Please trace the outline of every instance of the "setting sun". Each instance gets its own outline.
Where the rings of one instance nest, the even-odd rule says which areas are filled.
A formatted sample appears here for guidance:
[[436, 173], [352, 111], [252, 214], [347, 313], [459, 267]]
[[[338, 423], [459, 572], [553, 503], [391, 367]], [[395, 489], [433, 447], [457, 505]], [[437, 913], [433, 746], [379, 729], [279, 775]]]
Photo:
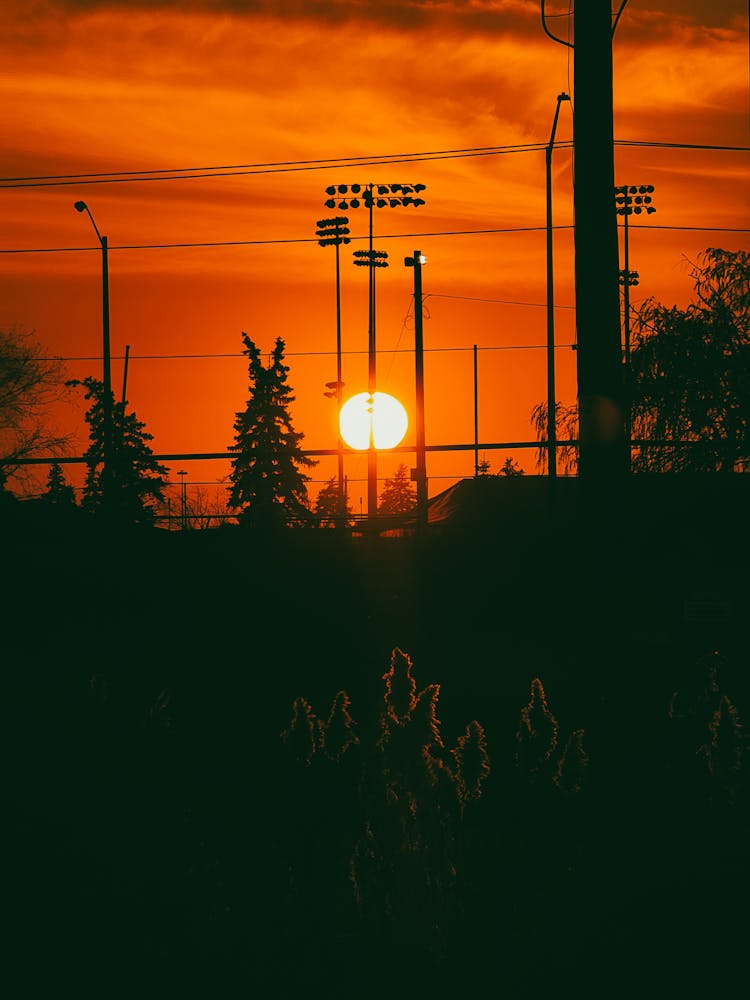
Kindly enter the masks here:
[[345, 442], [354, 450], [364, 450], [370, 447], [370, 437], [372, 432], [372, 443], [376, 449], [387, 449], [395, 447], [402, 441], [408, 426], [408, 418], [405, 408], [395, 397], [376, 391], [372, 396], [365, 391], [352, 397], [343, 404], [339, 417], [341, 434]]

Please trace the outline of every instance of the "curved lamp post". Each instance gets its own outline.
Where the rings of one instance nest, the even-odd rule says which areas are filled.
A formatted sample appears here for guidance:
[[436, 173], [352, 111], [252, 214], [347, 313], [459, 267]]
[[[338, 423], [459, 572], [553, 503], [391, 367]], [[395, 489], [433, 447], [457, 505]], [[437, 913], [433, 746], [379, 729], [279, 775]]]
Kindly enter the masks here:
[[552, 183], [551, 170], [552, 156], [561, 102], [570, 101], [569, 95], [563, 92], [558, 95], [549, 142], [545, 150], [546, 178], [546, 258], [547, 280], [547, 422], [548, 474], [551, 481], [557, 477], [556, 454], [556, 408], [555, 363], [554, 306], [552, 204]]
[[102, 319], [103, 341], [103, 384], [104, 388], [103, 409], [103, 461], [102, 484], [103, 503], [106, 508], [110, 497], [112, 427], [111, 353], [110, 348], [109, 288], [108, 273], [108, 244], [106, 236], [101, 235], [89, 207], [84, 201], [76, 201], [73, 207], [80, 213], [87, 212], [101, 247], [102, 263]]

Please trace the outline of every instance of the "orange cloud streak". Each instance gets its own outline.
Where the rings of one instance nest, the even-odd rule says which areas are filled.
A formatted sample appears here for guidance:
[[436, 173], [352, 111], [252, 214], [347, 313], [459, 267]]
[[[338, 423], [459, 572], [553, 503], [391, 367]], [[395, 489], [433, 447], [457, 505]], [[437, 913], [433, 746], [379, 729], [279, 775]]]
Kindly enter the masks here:
[[[375, 213], [375, 244], [391, 254], [391, 267], [378, 276], [378, 343], [382, 388], [413, 402], [411, 276], [402, 259], [416, 248], [425, 252], [427, 443], [470, 442], [473, 436], [473, 345], [480, 347], [480, 437], [486, 441], [529, 439], [529, 410], [545, 393], [544, 153], [532, 151], [193, 179], [4, 188], [0, 249], [93, 248], [85, 252], [4, 254], [0, 291], [0, 324], [32, 327], [49, 349], [70, 358], [71, 374], [99, 373], [99, 262], [94, 233], [71, 203], [83, 197], [110, 241], [113, 352], [132, 346], [128, 396], [153, 434], [157, 452], [224, 450], [246, 390], [242, 359], [147, 360], [145, 354], [239, 354], [242, 329], [268, 350], [278, 334], [286, 338], [296, 402], [295, 421], [309, 447], [335, 447], [335, 415], [322, 395], [323, 383], [335, 376], [334, 253], [314, 243], [315, 222], [328, 215], [322, 190], [329, 183], [417, 181], [427, 184], [425, 207]], [[574, 90], [572, 55], [543, 35], [536, 2], [460, 3], [207, 3], [149, 5], [81, 3], [11, 4], [0, 48], [5, 125], [0, 139], [3, 178], [352, 158], [548, 142], [557, 93]], [[744, 4], [674, 3], [630, 0], [614, 37], [616, 139], [747, 146], [747, 13]], [[638, 294], [684, 305], [691, 293], [683, 262], [709, 244], [748, 249], [748, 234], [710, 229], [748, 229], [748, 154], [618, 145], [616, 181], [656, 185], [654, 225], [705, 227], [705, 232], [632, 226], [631, 259], [642, 275]], [[365, 372], [366, 282], [348, 254], [367, 245], [367, 215], [350, 211], [353, 244], [342, 255], [345, 379], [354, 391]], [[573, 233], [562, 227], [555, 236], [559, 343], [573, 341], [573, 274]], [[554, 153], [554, 222], [572, 226], [572, 152], [565, 144]], [[430, 458], [431, 493], [474, 468], [470, 454]], [[575, 354], [561, 345], [558, 354], [559, 395], [569, 401], [575, 397]], [[564, 106], [556, 139], [563, 145], [573, 137], [570, 110]], [[234, 246], [125, 249], [157, 244], [220, 242]], [[516, 230], [478, 235], [446, 235], [468, 230]], [[322, 461], [315, 478], [332, 476], [334, 467]], [[514, 455], [532, 472], [531, 451]]]

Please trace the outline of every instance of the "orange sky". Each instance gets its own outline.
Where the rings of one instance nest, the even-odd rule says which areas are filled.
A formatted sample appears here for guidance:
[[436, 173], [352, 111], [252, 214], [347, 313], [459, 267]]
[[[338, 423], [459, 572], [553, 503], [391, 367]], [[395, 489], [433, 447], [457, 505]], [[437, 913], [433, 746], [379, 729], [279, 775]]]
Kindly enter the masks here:
[[[308, 448], [335, 448], [335, 414], [323, 385], [335, 376], [334, 252], [315, 243], [315, 221], [335, 213], [322, 206], [328, 183], [422, 182], [426, 206], [375, 212], [375, 247], [389, 251], [391, 267], [378, 273], [378, 388], [399, 395], [410, 409], [414, 398], [412, 279], [402, 260], [416, 248], [424, 253], [427, 445], [473, 442], [473, 344], [479, 347], [479, 435], [484, 442], [530, 440], [530, 409], [546, 394], [544, 152], [537, 150], [478, 156], [419, 158], [407, 163], [267, 171], [193, 179], [16, 186], [5, 178], [247, 165], [360, 157], [391, 159], [401, 154], [547, 143], [558, 92], [574, 93], [572, 52], [548, 39], [541, 29], [538, 0], [247, 2], [100, 2], [93, 0], [5, 1], [0, 46], [3, 127], [0, 131], [0, 250], [93, 248], [66, 252], [2, 253], [0, 324], [33, 330], [49, 352], [92, 359], [67, 363], [70, 376], [101, 375], [100, 261], [89, 220], [72, 209], [83, 198], [109, 241], [113, 385], [119, 396], [125, 344], [131, 347], [127, 397], [152, 434], [156, 453], [222, 451], [232, 442], [234, 413], [246, 402], [246, 367], [242, 357], [149, 359], [144, 355], [239, 354], [243, 329], [266, 351], [280, 335], [286, 340], [296, 426]], [[660, 143], [750, 147], [748, 104], [748, 26], [745, 0], [629, 0], [616, 30], [614, 49], [615, 139]], [[750, 250], [749, 153], [617, 145], [615, 183], [654, 184], [657, 212], [644, 223], [632, 222], [630, 266], [641, 273], [631, 301], [651, 297], [685, 306], [692, 290], [685, 262], [709, 246]], [[351, 265], [351, 250], [366, 247], [367, 214], [349, 211], [355, 243], [341, 252], [344, 379], [351, 393], [366, 388], [367, 272]], [[555, 238], [557, 341], [569, 346], [574, 336], [573, 231], [560, 228]], [[572, 118], [563, 104], [554, 159], [554, 224], [572, 224]], [[473, 453], [427, 456], [431, 495], [473, 470]], [[557, 352], [558, 398], [575, 398], [575, 353], [563, 345]], [[188, 481], [216, 481], [229, 470], [223, 462], [189, 464]], [[61, 414], [84, 449], [87, 436], [80, 403]], [[234, 242], [234, 246], [116, 249], [158, 244]], [[335, 474], [335, 461], [325, 460], [311, 474], [318, 481]], [[531, 451], [512, 454], [529, 473], [535, 470]], [[366, 472], [358, 458], [346, 466], [353, 483]], [[486, 453], [494, 472], [510, 451]], [[397, 459], [381, 458], [380, 475], [392, 475]], [[549, 21], [565, 37], [568, 18]], [[472, 236], [467, 230], [507, 230]]]

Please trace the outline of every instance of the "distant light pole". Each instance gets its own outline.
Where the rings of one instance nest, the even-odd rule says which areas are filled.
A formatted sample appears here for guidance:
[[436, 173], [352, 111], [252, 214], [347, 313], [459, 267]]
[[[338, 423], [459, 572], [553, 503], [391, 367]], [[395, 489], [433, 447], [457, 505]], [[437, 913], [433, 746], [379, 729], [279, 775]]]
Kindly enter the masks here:
[[[323, 394], [329, 398], [336, 398], [339, 411], [342, 403], [343, 382], [342, 377], [341, 307], [340, 294], [340, 259], [339, 248], [342, 243], [347, 244], [351, 242], [349, 236], [348, 219], [345, 215], [318, 221], [316, 234], [319, 238], [317, 243], [322, 247], [335, 245], [336, 287], [336, 342], [337, 374], [335, 383], [326, 383], [327, 392]], [[338, 488], [340, 511], [342, 517], [346, 514], [343, 444], [340, 429], [338, 429]], [[339, 423], [337, 413], [337, 428]]]
[[628, 466], [631, 460], [631, 391], [630, 362], [631, 358], [630, 317], [630, 287], [638, 284], [639, 276], [638, 271], [631, 271], [629, 267], [629, 228], [628, 219], [631, 214], [653, 214], [656, 210], [652, 203], [653, 185], [628, 186], [622, 185], [614, 188], [616, 212], [623, 217], [623, 268], [619, 270], [619, 282], [623, 289], [623, 333], [624, 355], [625, 409], [625, 432]]
[[[376, 292], [375, 269], [388, 267], [387, 252], [371, 249], [363, 251], [354, 251], [354, 265], [368, 267], [369, 305], [368, 370], [368, 392], [372, 401], [377, 388], [376, 379], [375, 315]], [[371, 428], [370, 443], [368, 450], [368, 514], [371, 518], [377, 511], [377, 455]]]
[[420, 531], [427, 525], [427, 504], [428, 496], [426, 466], [425, 424], [424, 413], [424, 360], [423, 325], [422, 266], [426, 263], [426, 259], [419, 250], [415, 250], [412, 256], [404, 258], [404, 266], [413, 268], [414, 274], [415, 355], [415, 373], [416, 395], [415, 417], [416, 431], [416, 485], [417, 507], [417, 526]]
[[615, 202], [617, 214], [623, 216], [623, 268], [619, 273], [619, 280], [623, 288], [623, 329], [625, 365], [629, 367], [630, 359], [630, 308], [629, 287], [638, 283], [639, 273], [629, 270], [629, 232], [628, 219], [631, 214], [653, 214], [656, 210], [652, 203], [653, 185], [628, 186], [624, 185], [615, 187]]
[[[367, 207], [369, 216], [369, 245], [367, 254], [358, 254], [362, 266], [369, 266], [368, 299], [368, 390], [372, 395], [376, 388], [375, 267], [388, 265], [375, 263], [387, 255], [373, 250], [373, 208], [417, 207], [426, 204], [419, 194], [427, 188], [424, 184], [375, 184], [370, 182], [366, 184], [330, 185], [324, 191], [329, 197], [324, 203], [327, 208], [345, 210]], [[377, 458], [375, 450], [372, 446], [368, 453], [368, 513], [371, 517], [377, 513]]]
[[187, 474], [186, 470], [181, 470], [176, 473], [181, 479], [180, 493], [181, 497], [181, 530], [186, 530], [187, 526], [187, 506], [186, 483], [185, 478]]
[[554, 295], [553, 250], [552, 207], [552, 179], [551, 170], [553, 150], [561, 103], [571, 99], [567, 93], [563, 92], [558, 95], [549, 143], [546, 148], [546, 238], [547, 298], [547, 423], [548, 474], [551, 480], [557, 477], [556, 455], [556, 400], [555, 375]]
[[108, 246], [107, 237], [100, 234], [90, 210], [84, 201], [76, 201], [73, 207], [79, 212], [87, 212], [101, 247], [102, 257], [102, 319], [103, 341], [103, 384], [104, 388], [103, 411], [103, 459], [102, 488], [103, 502], [106, 509], [110, 501], [112, 430], [112, 402], [109, 298], [108, 261]]

